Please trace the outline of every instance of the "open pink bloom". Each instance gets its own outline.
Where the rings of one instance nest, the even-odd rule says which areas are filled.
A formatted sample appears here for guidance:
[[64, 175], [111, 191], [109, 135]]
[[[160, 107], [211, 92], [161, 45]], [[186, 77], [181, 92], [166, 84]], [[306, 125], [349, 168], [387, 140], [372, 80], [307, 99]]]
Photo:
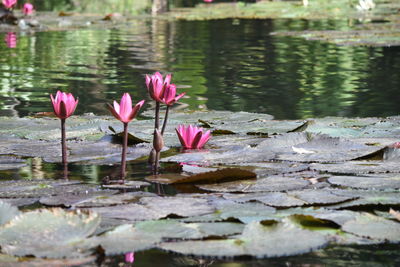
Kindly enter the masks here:
[[204, 0], [204, 2], [209, 3], [213, 2], [213, 0]]
[[143, 100], [138, 103], [132, 108], [132, 102], [131, 97], [128, 93], [124, 93], [119, 104], [115, 101], [114, 100], [113, 105], [112, 107], [109, 103], [108, 107], [110, 111], [114, 116], [116, 118], [122, 122], [124, 123], [128, 123], [133, 120], [144, 103], [145, 101]]
[[198, 149], [203, 147], [207, 141], [211, 138], [210, 131], [203, 132], [203, 128], [198, 127], [191, 125], [190, 125], [186, 127], [184, 125], [180, 125], [175, 129], [182, 145], [184, 147], [188, 149]]
[[17, 45], [17, 39], [16, 34], [12, 32], [8, 32], [5, 37], [5, 39], [4, 39], [8, 48], [15, 48]]
[[185, 92], [180, 94], [177, 97], [176, 94], [176, 88], [175, 84], [171, 84], [165, 87], [161, 100], [162, 102], [169, 106], [173, 105], [175, 103], [186, 94]]
[[54, 99], [52, 94], [50, 94], [50, 95], [55, 115], [61, 119], [65, 119], [69, 117], [73, 114], [75, 110], [79, 100], [77, 99], [75, 100], [74, 96], [70, 93], [60, 92], [62, 91], [57, 91], [55, 98]]
[[134, 261], [134, 252], [129, 252], [125, 254], [125, 262], [128, 263], [133, 263]]
[[32, 4], [30, 3], [25, 3], [23, 6], [22, 12], [23, 10], [24, 15], [29, 15], [33, 13], [34, 8]]
[[164, 93], [165, 88], [170, 85], [171, 78], [171, 74], [166, 75], [165, 80], [164, 80], [162, 75], [158, 72], [154, 73], [156, 74], [150, 76], [146, 74], [146, 85], [149, 93], [152, 99], [158, 102], [163, 102], [162, 99]]
[[17, 0], [2, 0], [3, 5], [8, 9], [12, 8], [17, 2]]

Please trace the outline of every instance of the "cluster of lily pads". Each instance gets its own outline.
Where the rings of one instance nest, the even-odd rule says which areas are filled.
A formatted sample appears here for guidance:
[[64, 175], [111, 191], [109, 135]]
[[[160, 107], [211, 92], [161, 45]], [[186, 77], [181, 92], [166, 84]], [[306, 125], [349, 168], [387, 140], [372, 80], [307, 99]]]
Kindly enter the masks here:
[[[170, 124], [199, 124], [212, 132], [213, 138], [206, 150], [192, 150], [181, 153], [164, 147], [165, 155], [162, 159], [164, 170], [159, 174], [145, 177], [146, 181], [131, 175], [125, 184], [96, 185], [77, 181], [40, 179], [24, 180], [4, 180], [0, 182], [0, 240], [1, 252], [18, 257], [30, 255], [42, 258], [60, 258], [90, 260], [101, 251], [110, 256], [156, 248], [188, 255], [219, 257], [250, 256], [259, 258], [295, 255], [317, 250], [326, 246], [371, 245], [400, 242], [399, 204], [400, 188], [399, 148], [400, 118], [326, 118], [303, 121], [276, 121], [270, 115], [241, 112], [218, 112], [173, 113], [169, 115]], [[55, 120], [50, 118], [0, 118], [0, 169], [7, 170], [31, 164], [26, 158], [39, 157], [48, 162], [59, 162], [59, 150], [53, 149], [59, 138]], [[122, 127], [108, 117], [86, 116], [69, 117], [69, 160], [77, 165], [105, 165], [119, 162], [120, 145], [103, 136], [114, 136]], [[127, 160], [145, 161], [153, 148], [151, 135], [154, 131], [154, 120], [139, 120], [129, 131], [134, 135], [136, 144], [127, 148]], [[162, 139], [173, 148], [180, 145], [173, 133], [173, 126], [167, 125]], [[167, 190], [173, 187], [177, 192], [168, 196], [151, 192], [154, 182]], [[16, 207], [28, 207], [39, 202], [44, 208], [31, 211], [19, 211]]]

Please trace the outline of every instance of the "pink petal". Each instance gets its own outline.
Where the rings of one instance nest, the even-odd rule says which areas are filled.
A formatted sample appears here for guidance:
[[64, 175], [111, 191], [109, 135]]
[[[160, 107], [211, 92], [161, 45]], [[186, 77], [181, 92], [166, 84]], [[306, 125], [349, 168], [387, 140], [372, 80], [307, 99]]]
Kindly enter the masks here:
[[132, 101], [130, 96], [128, 93], [124, 93], [121, 99], [120, 104], [120, 111], [119, 113], [121, 118], [125, 118], [127, 119], [130, 115], [132, 111]]
[[203, 134], [201, 139], [198, 145], [198, 148], [202, 148], [208, 141], [211, 137], [210, 131], [208, 130], [207, 132]]
[[145, 101], [143, 100], [139, 102], [134, 106], [134, 109], [133, 107], [132, 111], [128, 118], [129, 121], [133, 120], [136, 116], [139, 111], [143, 105]]
[[116, 103], [118, 102], [114, 100], [113, 104], [115, 112], [118, 114], [119, 117], [120, 111], [120, 107], [118, 103]]
[[171, 74], [167, 74], [165, 78], [164, 84], [165, 84], [169, 85], [171, 80], [172, 76]]
[[180, 125], [179, 127], [175, 129], [178, 137], [181, 144], [184, 148], [189, 148], [186, 143], [184, 137], [183, 138], [182, 126]]

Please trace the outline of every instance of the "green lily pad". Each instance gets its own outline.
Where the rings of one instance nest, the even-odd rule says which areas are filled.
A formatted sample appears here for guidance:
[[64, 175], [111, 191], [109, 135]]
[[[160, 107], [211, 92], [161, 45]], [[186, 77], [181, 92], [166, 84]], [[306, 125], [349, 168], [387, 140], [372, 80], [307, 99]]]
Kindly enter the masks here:
[[92, 248], [100, 245], [105, 251], [106, 255], [112, 255], [121, 254], [133, 251], [138, 251], [150, 248], [154, 246], [157, 243], [161, 242], [161, 237], [153, 234], [142, 231], [136, 229], [133, 225], [126, 224], [116, 227], [116, 228], [101, 235], [90, 238], [84, 241], [83, 247]]
[[70, 193], [85, 193], [89, 192], [98, 191], [98, 186], [94, 185], [87, 184], [83, 184], [79, 182], [73, 181], [67, 181], [45, 180], [19, 180], [15, 181], [0, 181], [0, 193], [3, 198], [35, 198], [39, 197]]
[[173, 214], [183, 217], [196, 216], [215, 212], [215, 209], [208, 202], [206, 199], [187, 197], [144, 197], [140, 199], [140, 203], [144, 205], [150, 209], [164, 215], [163, 217]]
[[2, 225], [8, 222], [15, 217], [20, 214], [19, 210], [15, 207], [6, 202], [0, 201], [0, 225]]
[[218, 223], [184, 223], [173, 220], [159, 220], [157, 221], [152, 221], [140, 222], [135, 224], [135, 228], [139, 231], [154, 235], [164, 239], [202, 239], [208, 237], [222, 237], [242, 233], [244, 226], [243, 224], [237, 223], [222, 222]]
[[336, 185], [345, 186], [354, 188], [371, 189], [382, 190], [389, 189], [391, 190], [400, 189], [400, 174], [392, 177], [366, 176], [333, 176], [328, 179], [329, 183]]
[[332, 190], [331, 193], [342, 196], [356, 197], [359, 198], [348, 202], [342, 203], [335, 205], [329, 206], [329, 208], [339, 209], [348, 208], [354, 208], [362, 206], [379, 206], [377, 205], [389, 206], [400, 205], [400, 197], [399, 199], [400, 193], [398, 192], [386, 192], [376, 191], [354, 190]]
[[342, 229], [347, 232], [360, 236], [374, 239], [378, 239], [396, 243], [400, 243], [400, 223], [392, 221], [376, 216], [367, 213], [363, 213], [355, 218], [356, 219], [346, 222], [342, 227]]
[[54, 196], [49, 196], [40, 198], [39, 202], [44, 205], [49, 206], [68, 207], [75, 206], [83, 202], [85, 202], [99, 198], [103, 198], [109, 196], [118, 192], [119, 191], [113, 190], [105, 190], [103, 191], [97, 191], [81, 193], [65, 193], [58, 194]]
[[79, 249], [79, 243], [94, 232], [100, 222], [100, 218], [96, 214], [86, 213], [78, 211], [74, 212], [69, 212], [59, 209], [53, 209], [51, 210], [43, 209], [24, 213], [14, 218], [8, 223], [0, 228], [0, 243], [2, 251], [12, 255], [19, 256], [33, 255], [37, 257], [57, 258], [70, 257], [81, 257], [84, 255]]
[[313, 163], [310, 165], [310, 169], [322, 172], [326, 172], [336, 174], [340, 174], [355, 175], [359, 174], [380, 173], [400, 173], [400, 167], [398, 163], [389, 161], [384, 162], [374, 161], [349, 161], [351, 162], [346, 162], [338, 164], [327, 164]]
[[242, 203], [253, 201], [257, 201], [269, 206], [277, 207], [281, 208], [283, 207], [287, 207], [302, 206], [306, 204], [306, 202], [291, 196], [285, 193], [277, 192], [265, 192], [267, 193], [244, 194], [224, 194], [224, 198], [235, 201], [235, 202]]
[[80, 202], [75, 204], [75, 207], [79, 208], [100, 207], [111, 206], [131, 203], [135, 203], [139, 201], [141, 197], [148, 196], [155, 196], [157, 195], [149, 192], [136, 191], [138, 192], [131, 192], [113, 195], [114, 194], [107, 194], [95, 196], [92, 197], [81, 201]]
[[259, 258], [295, 255], [309, 252], [313, 250], [318, 249], [326, 245], [328, 242], [327, 238], [318, 233], [297, 228], [292, 225], [280, 224], [265, 226], [258, 222], [247, 224], [242, 234], [235, 239], [220, 240], [190, 241], [163, 243], [159, 245], [160, 248], [184, 254], [200, 256], [211, 256], [215, 257], [230, 256], [240, 256], [249, 255]]
[[218, 210], [217, 209], [218, 216], [224, 220], [233, 219], [239, 220], [244, 223], [247, 223], [255, 221], [273, 220], [274, 218], [273, 214], [275, 213], [275, 209], [271, 207], [258, 203], [235, 203], [230, 201], [226, 201], [220, 203], [216, 206]]
[[252, 181], [246, 180], [215, 184], [201, 185], [197, 185], [200, 189], [209, 191], [224, 192], [274, 192], [295, 190], [304, 188], [308, 186], [309, 182], [302, 179], [299, 179], [281, 176], [270, 176], [267, 178], [263, 178]]
[[292, 150], [291, 153], [283, 153], [278, 155], [277, 159], [281, 160], [305, 162], [334, 162], [351, 160], [376, 151], [381, 147], [373, 147], [357, 143], [341, 138], [335, 138], [325, 135], [316, 135], [308, 142], [292, 146]]

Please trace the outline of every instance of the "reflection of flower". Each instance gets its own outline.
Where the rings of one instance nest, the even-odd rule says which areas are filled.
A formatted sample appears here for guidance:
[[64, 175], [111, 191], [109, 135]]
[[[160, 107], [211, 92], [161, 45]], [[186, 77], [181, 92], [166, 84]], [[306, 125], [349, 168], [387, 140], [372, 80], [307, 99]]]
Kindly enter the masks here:
[[4, 6], [8, 9], [12, 8], [17, 2], [17, 0], [3, 0], [2, 2]]
[[79, 100], [75, 100], [74, 96], [70, 93], [60, 92], [62, 91], [57, 91], [55, 98], [54, 99], [52, 94], [50, 94], [50, 95], [55, 115], [61, 119], [65, 119], [72, 115], [75, 110]]
[[204, 133], [202, 128], [191, 125], [190, 125], [186, 127], [183, 125], [179, 125], [176, 129], [177, 134], [181, 143], [183, 147], [190, 149], [197, 149], [202, 148], [205, 144], [211, 137], [210, 132], [209, 130]]
[[4, 40], [5, 40], [7, 47], [11, 48], [15, 48], [17, 44], [17, 39], [16, 34], [12, 32], [8, 32], [6, 35]]
[[143, 100], [139, 102], [132, 108], [132, 101], [130, 96], [128, 92], [123, 94], [119, 105], [115, 100], [112, 107], [109, 103], [108, 108], [114, 116], [116, 118], [122, 122], [124, 123], [128, 123], [133, 120], [144, 103], [144, 100]]
[[30, 3], [25, 3], [23, 6], [22, 12], [23, 10], [24, 15], [29, 15], [33, 13], [33, 9], [34, 9], [33, 5]]
[[133, 263], [134, 261], [134, 252], [129, 252], [125, 254], [125, 262], [128, 263]]

